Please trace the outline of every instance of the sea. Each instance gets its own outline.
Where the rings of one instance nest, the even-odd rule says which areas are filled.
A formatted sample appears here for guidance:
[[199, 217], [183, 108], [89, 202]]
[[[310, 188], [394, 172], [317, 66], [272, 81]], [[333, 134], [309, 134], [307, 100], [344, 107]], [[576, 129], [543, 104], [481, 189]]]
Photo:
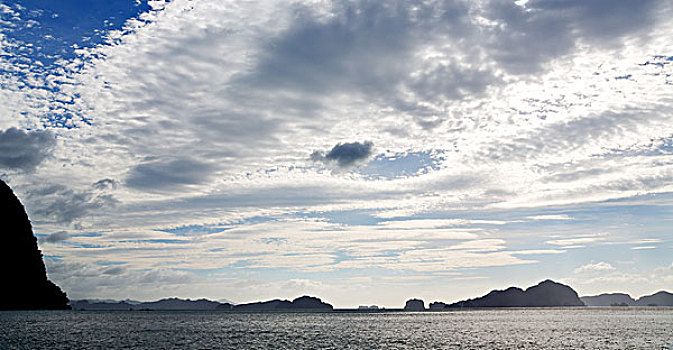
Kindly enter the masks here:
[[647, 308], [615, 307], [611, 308], [543, 308], [475, 310], [439, 312], [385, 312], [369, 313], [347, 312], [317, 313], [226, 313], [214, 311], [176, 312], [158, 311], [42, 311], [0, 312], [0, 349], [292, 349], [662, 349], [673, 350], [673, 308]]

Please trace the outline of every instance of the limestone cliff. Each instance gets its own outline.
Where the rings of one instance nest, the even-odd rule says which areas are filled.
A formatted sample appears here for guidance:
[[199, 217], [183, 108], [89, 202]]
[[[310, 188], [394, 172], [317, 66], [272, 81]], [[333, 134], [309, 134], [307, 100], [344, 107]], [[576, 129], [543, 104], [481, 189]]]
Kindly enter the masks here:
[[3, 281], [0, 296], [0, 310], [69, 309], [68, 300], [65, 293], [47, 278], [45, 266], [27, 215], [23, 206], [8, 185], [0, 179], [0, 268], [3, 272]]

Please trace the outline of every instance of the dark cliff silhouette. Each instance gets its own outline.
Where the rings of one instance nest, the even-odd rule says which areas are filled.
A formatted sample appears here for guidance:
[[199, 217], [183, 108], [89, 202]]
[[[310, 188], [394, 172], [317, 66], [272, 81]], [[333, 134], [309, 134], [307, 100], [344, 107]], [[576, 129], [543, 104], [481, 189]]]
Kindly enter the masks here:
[[10, 188], [4, 181], [0, 180], [0, 228], [0, 265], [3, 270], [3, 281], [0, 296], [0, 310], [28, 310], [51, 309], [69, 309], [67, 296], [60, 288], [47, 279], [46, 271], [41, 252], [38, 247], [37, 240], [33, 234], [31, 224], [23, 206]]
[[584, 306], [584, 304], [579, 298], [576, 292], [568, 286], [550, 280], [546, 280], [525, 290], [515, 287], [511, 287], [505, 290], [495, 290], [482, 297], [458, 302], [447, 306], [447, 308], [478, 307], [549, 307], [572, 306]]
[[579, 298], [584, 302], [586, 306], [632, 306], [636, 304], [636, 302], [630, 295], [622, 293], [605, 293], [600, 295], [592, 296], [584, 296]]
[[409, 299], [405, 304], [404, 310], [407, 311], [425, 311], [425, 308], [424, 301], [420, 299]]

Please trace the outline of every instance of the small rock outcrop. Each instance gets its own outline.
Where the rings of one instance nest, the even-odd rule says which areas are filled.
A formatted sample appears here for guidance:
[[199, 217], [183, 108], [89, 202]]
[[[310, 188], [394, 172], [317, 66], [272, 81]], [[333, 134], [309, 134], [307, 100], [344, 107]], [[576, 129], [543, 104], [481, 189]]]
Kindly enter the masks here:
[[505, 290], [495, 290], [482, 297], [459, 302], [449, 305], [448, 308], [475, 307], [552, 307], [575, 306], [584, 306], [584, 304], [579, 298], [576, 292], [568, 286], [550, 280], [546, 280], [525, 290], [515, 287], [511, 287]]
[[424, 301], [420, 299], [411, 299], [407, 301], [406, 302], [404, 309], [406, 311], [424, 311], [425, 309]]
[[2, 292], [0, 296], [0, 310], [44, 310], [69, 309], [67, 295], [57, 286], [48, 280], [44, 263], [28, 217], [22, 204], [7, 184], [0, 179], [0, 267], [3, 272]]

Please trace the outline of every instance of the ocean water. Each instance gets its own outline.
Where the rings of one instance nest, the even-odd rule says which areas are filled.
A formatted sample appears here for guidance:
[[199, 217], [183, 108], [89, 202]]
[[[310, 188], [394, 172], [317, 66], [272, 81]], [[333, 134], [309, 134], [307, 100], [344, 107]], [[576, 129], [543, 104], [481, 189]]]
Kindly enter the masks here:
[[466, 311], [413, 313], [397, 312], [375, 313], [236, 314], [215, 312], [82, 312], [65, 311], [43, 312], [0, 312], [0, 349], [297, 349], [673, 349], [673, 308], [561, 308], [541, 309], [474, 310]]

